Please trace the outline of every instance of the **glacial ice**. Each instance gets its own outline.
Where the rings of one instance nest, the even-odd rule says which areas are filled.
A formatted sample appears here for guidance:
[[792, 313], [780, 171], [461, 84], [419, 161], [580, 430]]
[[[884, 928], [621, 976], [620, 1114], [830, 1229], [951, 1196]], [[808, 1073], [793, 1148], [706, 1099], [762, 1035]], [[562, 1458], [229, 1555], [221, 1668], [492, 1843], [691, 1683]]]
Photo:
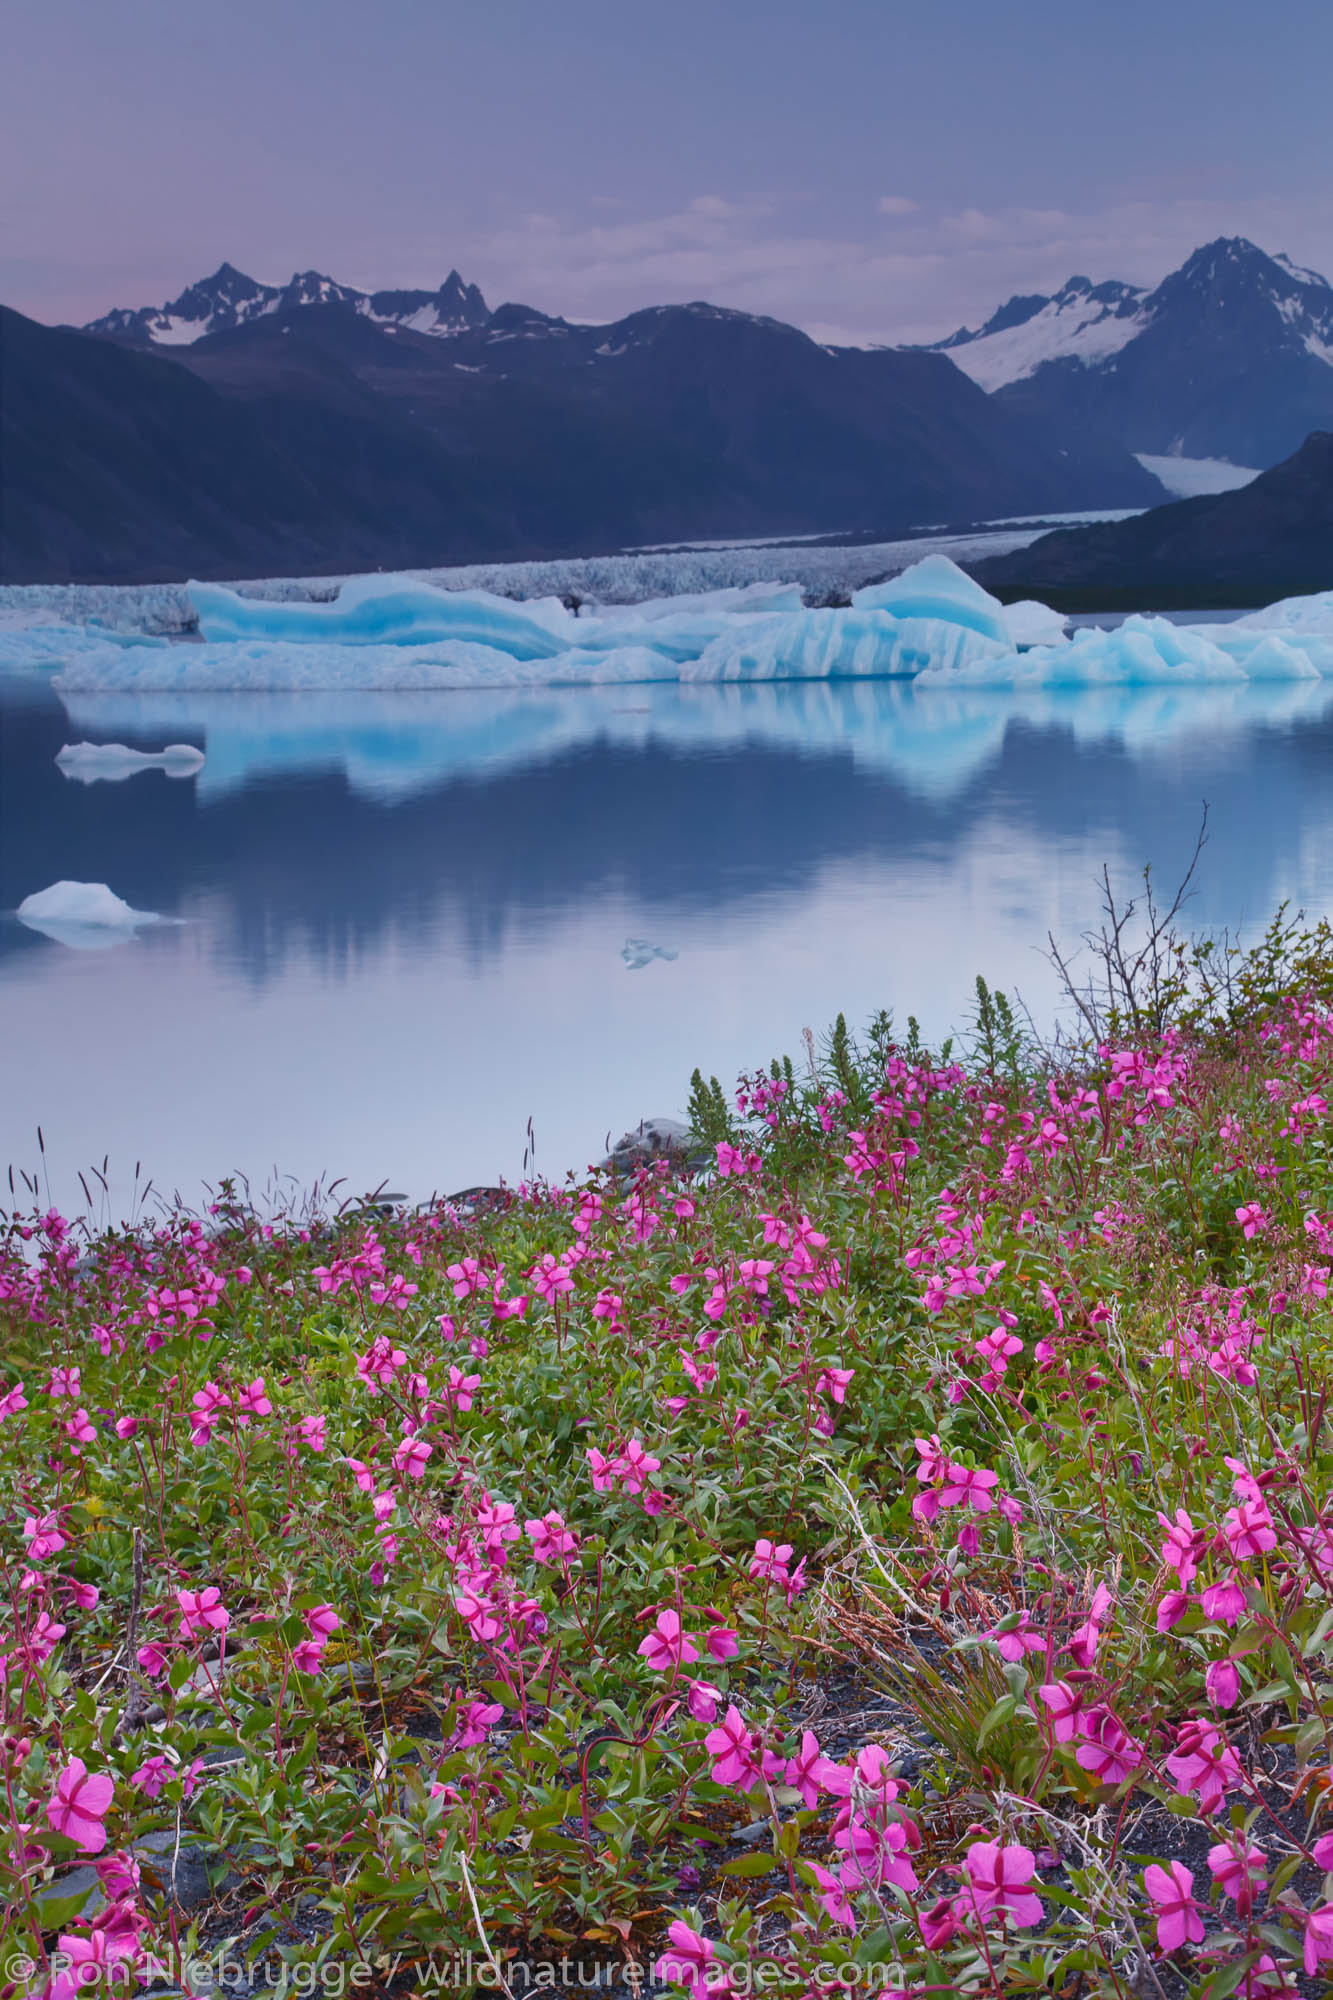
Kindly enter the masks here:
[[1069, 637], [1061, 615], [1034, 601], [1005, 607], [938, 552], [898, 576], [858, 589], [849, 608], [805, 608], [796, 585], [760, 581], [625, 605], [582, 606], [577, 615], [555, 598], [518, 602], [481, 590], [450, 590], [406, 576], [355, 578], [325, 601], [241, 594], [218, 585], [193, 585], [205, 639], [185, 645], [97, 626], [36, 624], [0, 625], [0, 668], [59, 667], [52, 683], [63, 696], [106, 690], [163, 693], [593, 688], [629, 684], [919, 677], [923, 686], [1123, 685], [1333, 678], [1333, 592], [1288, 601], [1236, 621], [1193, 627], [1154, 617], [1132, 616], [1113, 630], [1088, 629]]
[[343, 647], [392, 644], [419, 645], [447, 641], [489, 645], [519, 660], [541, 659], [570, 646], [573, 616], [558, 599], [540, 599], [520, 604], [483, 592], [439, 590], [429, 585], [369, 575], [347, 582], [332, 602], [266, 602], [241, 596], [222, 585], [191, 582], [188, 588], [205, 642], [268, 641], [333, 644]]
[[1333, 635], [1333, 590], [1316, 594], [1287, 598], [1239, 618], [1229, 630], [1280, 631]]
[[857, 590], [852, 597], [853, 609], [885, 611], [901, 619], [939, 620], [963, 626], [1007, 648], [1012, 641], [1002, 605], [946, 556], [932, 554], [889, 580]]
[[205, 754], [192, 744], [170, 743], [160, 752], [148, 753], [131, 748], [121, 743], [80, 743], [63, 745], [54, 759], [66, 777], [88, 785], [98, 781], [121, 782], [142, 770], [161, 769], [171, 778], [189, 777], [198, 772], [205, 762]]
[[62, 880], [26, 897], [19, 905], [16, 914], [22, 924], [74, 949], [105, 949], [132, 936], [138, 927], [161, 921], [156, 913], [135, 910], [103, 883]]

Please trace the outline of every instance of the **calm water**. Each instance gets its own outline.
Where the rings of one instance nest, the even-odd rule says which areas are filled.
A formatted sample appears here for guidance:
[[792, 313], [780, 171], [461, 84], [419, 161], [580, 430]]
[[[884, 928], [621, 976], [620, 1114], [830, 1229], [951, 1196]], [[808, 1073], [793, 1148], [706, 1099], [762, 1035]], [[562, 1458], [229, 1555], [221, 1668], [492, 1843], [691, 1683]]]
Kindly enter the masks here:
[[[1101, 861], [1126, 878], [1147, 859], [1174, 882], [1207, 798], [1214, 826], [1191, 916], [1198, 925], [1262, 923], [1280, 898], [1333, 910], [1333, 686], [945, 693], [892, 682], [508, 693], [70, 698], [15, 683], [0, 689], [0, 1164], [35, 1165], [40, 1123], [53, 1196], [78, 1203], [76, 1170], [108, 1154], [119, 1209], [136, 1163], [191, 1200], [219, 1174], [344, 1175], [357, 1193], [385, 1181], [415, 1196], [520, 1174], [531, 1117], [538, 1169], [554, 1177], [601, 1154], [606, 1138], [646, 1115], [680, 1112], [695, 1063], [729, 1081], [845, 1011], [858, 1022], [882, 1004], [940, 1034], [963, 1016], [977, 970], [1049, 1013], [1054, 982], [1037, 948], [1049, 928], [1068, 941], [1093, 917]], [[60, 878], [105, 881], [132, 906], [174, 918], [103, 950], [77, 950], [26, 929], [12, 914], [22, 897]], [[62, 743], [86, 739], [156, 748], [185, 739], [208, 753], [197, 780], [148, 773], [87, 786], [63, 777], [53, 760]], [[632, 970], [621, 957], [628, 938], [675, 951]]]

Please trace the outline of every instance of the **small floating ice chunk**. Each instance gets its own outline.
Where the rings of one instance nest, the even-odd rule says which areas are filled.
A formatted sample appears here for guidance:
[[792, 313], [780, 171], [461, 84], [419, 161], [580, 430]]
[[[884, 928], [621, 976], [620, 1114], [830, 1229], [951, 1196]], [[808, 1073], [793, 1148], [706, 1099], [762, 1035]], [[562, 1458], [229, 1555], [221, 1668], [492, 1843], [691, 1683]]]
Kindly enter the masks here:
[[157, 913], [135, 910], [103, 883], [62, 880], [26, 897], [18, 906], [17, 917], [25, 925], [75, 949], [104, 949], [133, 935], [138, 927], [160, 922]]
[[1004, 607], [1003, 619], [1013, 646], [1022, 648], [1065, 644], [1069, 638], [1065, 618], [1050, 607], [1036, 600], [1022, 600]]
[[931, 555], [889, 580], [857, 590], [851, 600], [853, 608], [886, 611], [898, 618], [930, 619], [963, 626], [987, 638], [1008, 644], [1011, 640], [1004, 607], [951, 560], [943, 555]]
[[82, 742], [63, 746], [55, 760], [65, 776], [86, 784], [101, 781], [120, 782], [140, 771], [161, 768], [169, 778], [183, 778], [196, 774], [205, 763], [205, 754], [193, 745], [182, 743], [169, 744], [160, 752], [148, 753], [117, 743], [96, 744]]
[[641, 969], [656, 959], [673, 962], [678, 956], [677, 948], [656, 944], [642, 939], [628, 938], [620, 954], [624, 962], [631, 970]]

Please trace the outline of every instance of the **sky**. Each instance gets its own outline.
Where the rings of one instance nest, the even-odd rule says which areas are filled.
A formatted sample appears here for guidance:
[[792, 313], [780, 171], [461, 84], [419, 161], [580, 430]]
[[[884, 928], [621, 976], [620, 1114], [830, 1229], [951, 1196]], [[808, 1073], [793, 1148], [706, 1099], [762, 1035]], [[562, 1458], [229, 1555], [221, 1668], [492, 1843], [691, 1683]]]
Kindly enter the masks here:
[[1154, 283], [1202, 241], [1239, 234], [1333, 277], [1333, 177], [1327, 171], [1333, 8], [1324, 0], [1008, 0], [670, 0], [374, 0], [9, 0], [0, 86], [0, 301], [41, 320], [80, 323], [117, 305], [159, 304], [225, 260], [270, 283], [311, 268], [364, 288], [437, 285], [454, 266], [495, 304], [511, 298], [579, 320], [603, 321], [646, 305], [701, 299], [794, 321], [825, 341], [926, 341], [981, 320], [1011, 293], [1052, 290], [1074, 273]]

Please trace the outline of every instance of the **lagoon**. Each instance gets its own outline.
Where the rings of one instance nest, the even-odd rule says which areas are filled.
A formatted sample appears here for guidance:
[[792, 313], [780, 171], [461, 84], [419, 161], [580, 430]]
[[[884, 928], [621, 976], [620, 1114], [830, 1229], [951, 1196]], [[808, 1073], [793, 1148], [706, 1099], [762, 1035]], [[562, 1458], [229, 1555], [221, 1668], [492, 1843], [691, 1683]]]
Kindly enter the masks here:
[[[415, 1199], [533, 1170], [558, 1180], [643, 1116], [682, 1113], [694, 1065], [728, 1083], [845, 1011], [854, 1026], [883, 1006], [937, 1037], [965, 1019], [978, 971], [1049, 1020], [1058, 996], [1040, 946], [1049, 929], [1067, 943], [1094, 919], [1101, 863], [1127, 884], [1146, 860], [1172, 885], [1188, 859], [1205, 799], [1212, 823], [1189, 921], [1258, 931], [1280, 900], [1333, 911], [1333, 685], [1325, 682], [1090, 689], [917, 691], [909, 680], [371, 694], [68, 695], [30, 678], [0, 684], [0, 1164], [42, 1173], [62, 1206], [83, 1207], [77, 1175], [110, 1154], [111, 1213], [128, 1209], [137, 1160], [162, 1192], [196, 1204], [222, 1174], [243, 1174], [260, 1191], [279, 1167], [290, 1188], [337, 1176], [356, 1195], [386, 1183]], [[171, 918], [86, 951], [27, 927], [13, 914], [24, 897], [61, 878], [102, 881], [134, 908]], [[55, 754], [82, 739], [153, 750], [184, 741], [205, 752], [197, 776], [142, 770], [117, 782], [63, 775]]]

